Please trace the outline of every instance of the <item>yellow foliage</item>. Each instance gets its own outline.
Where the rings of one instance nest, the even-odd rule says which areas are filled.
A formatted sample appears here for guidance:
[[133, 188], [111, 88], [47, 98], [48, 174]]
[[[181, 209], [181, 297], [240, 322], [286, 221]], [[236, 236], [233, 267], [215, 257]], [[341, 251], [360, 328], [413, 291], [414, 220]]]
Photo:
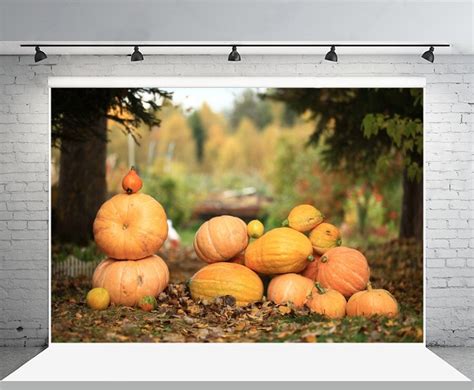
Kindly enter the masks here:
[[155, 158], [162, 159], [169, 163], [176, 161], [184, 163], [190, 168], [194, 166], [196, 161], [195, 154], [195, 145], [190, 127], [189, 127], [186, 119], [180, 111], [174, 110], [162, 123], [159, 129], [153, 134], [153, 138], [156, 142], [155, 146]]
[[207, 137], [204, 146], [204, 157], [202, 165], [203, 170], [207, 172], [213, 172], [215, 168], [215, 165], [220, 153], [223, 146], [226, 141], [226, 135], [223, 127], [219, 124], [216, 123], [211, 125], [207, 129]]

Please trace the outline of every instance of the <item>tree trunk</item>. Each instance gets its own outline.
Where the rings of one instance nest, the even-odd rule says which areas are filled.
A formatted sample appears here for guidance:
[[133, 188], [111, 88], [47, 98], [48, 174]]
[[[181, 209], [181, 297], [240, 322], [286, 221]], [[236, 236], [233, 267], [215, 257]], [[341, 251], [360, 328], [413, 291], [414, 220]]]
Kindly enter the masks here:
[[61, 149], [57, 211], [55, 232], [60, 241], [82, 245], [86, 245], [92, 238], [92, 225], [98, 209], [105, 200], [106, 194], [106, 141], [106, 120], [104, 117], [97, 125], [97, 132], [103, 135], [103, 137], [89, 137], [85, 140], [62, 140]]
[[405, 169], [403, 176], [403, 188], [402, 211], [401, 216], [399, 238], [414, 238], [422, 242], [423, 236], [423, 179], [417, 180], [410, 180]]

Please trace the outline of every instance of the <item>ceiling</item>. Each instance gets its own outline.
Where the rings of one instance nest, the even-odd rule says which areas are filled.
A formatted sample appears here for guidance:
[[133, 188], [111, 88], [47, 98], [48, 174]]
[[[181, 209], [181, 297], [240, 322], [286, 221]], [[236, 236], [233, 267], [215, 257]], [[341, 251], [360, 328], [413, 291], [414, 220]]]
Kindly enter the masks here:
[[[125, 42], [130, 44], [160, 42], [271, 42], [366, 43], [450, 43], [452, 48], [436, 50], [437, 54], [473, 54], [473, 1], [383, 0], [362, 1], [336, 0], [329, 1], [305, 0], [100, 0], [0, 0], [0, 54], [32, 54], [32, 48], [20, 48], [20, 43], [71, 42], [81, 43], [92, 42]], [[79, 49], [49, 48], [47, 54], [121, 54], [130, 52], [130, 48], [83, 48]], [[419, 54], [423, 49], [341, 49], [337, 52], [355, 54]], [[310, 50], [304, 49], [249, 49], [241, 49], [242, 54], [276, 54], [325, 53], [325, 49]], [[147, 48], [142, 50], [143, 54], [164, 53], [198, 53], [203, 54], [228, 53], [229, 49], [158, 49]]]

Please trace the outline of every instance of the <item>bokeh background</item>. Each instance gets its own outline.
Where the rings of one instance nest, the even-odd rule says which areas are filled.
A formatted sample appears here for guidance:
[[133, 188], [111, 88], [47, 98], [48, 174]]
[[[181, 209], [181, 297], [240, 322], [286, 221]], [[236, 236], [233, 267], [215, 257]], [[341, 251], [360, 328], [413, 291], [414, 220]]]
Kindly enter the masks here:
[[[142, 88], [138, 89], [52, 89], [52, 164], [51, 168], [52, 204], [53, 322], [53, 339], [67, 342], [81, 333], [70, 329], [69, 325], [78, 321], [68, 302], [77, 303], [90, 285], [90, 276], [103, 255], [95, 248], [92, 235], [92, 222], [99, 207], [108, 198], [121, 191], [121, 179], [133, 165], [145, 182], [142, 191], [155, 197], [164, 207], [169, 218], [170, 236], [160, 254], [170, 266], [172, 283], [184, 283], [202, 264], [194, 255], [192, 243], [196, 230], [204, 220], [217, 215], [232, 214], [247, 221], [258, 218], [265, 224], [266, 230], [279, 226], [293, 206], [302, 203], [312, 204], [322, 211], [328, 221], [340, 227], [344, 245], [358, 248], [367, 254], [375, 284], [393, 291], [407, 312], [398, 329], [406, 329], [408, 337], [398, 336], [391, 340], [420, 341], [422, 336], [423, 258], [423, 112], [422, 89], [405, 88], [327, 89], [303, 88], [268, 89], [260, 88]], [[71, 317], [68, 326], [63, 326], [67, 318], [55, 319], [55, 313]], [[344, 339], [340, 341], [366, 341], [362, 339]]]

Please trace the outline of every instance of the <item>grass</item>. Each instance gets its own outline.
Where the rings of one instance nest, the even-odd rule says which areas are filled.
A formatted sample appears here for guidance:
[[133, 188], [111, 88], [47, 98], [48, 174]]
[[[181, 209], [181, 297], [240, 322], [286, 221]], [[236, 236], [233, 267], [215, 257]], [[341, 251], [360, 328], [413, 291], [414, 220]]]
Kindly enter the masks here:
[[184, 229], [180, 229], [177, 231], [180, 236], [181, 240], [181, 245], [184, 246], [192, 246], [197, 229], [191, 228], [182, 228]]

